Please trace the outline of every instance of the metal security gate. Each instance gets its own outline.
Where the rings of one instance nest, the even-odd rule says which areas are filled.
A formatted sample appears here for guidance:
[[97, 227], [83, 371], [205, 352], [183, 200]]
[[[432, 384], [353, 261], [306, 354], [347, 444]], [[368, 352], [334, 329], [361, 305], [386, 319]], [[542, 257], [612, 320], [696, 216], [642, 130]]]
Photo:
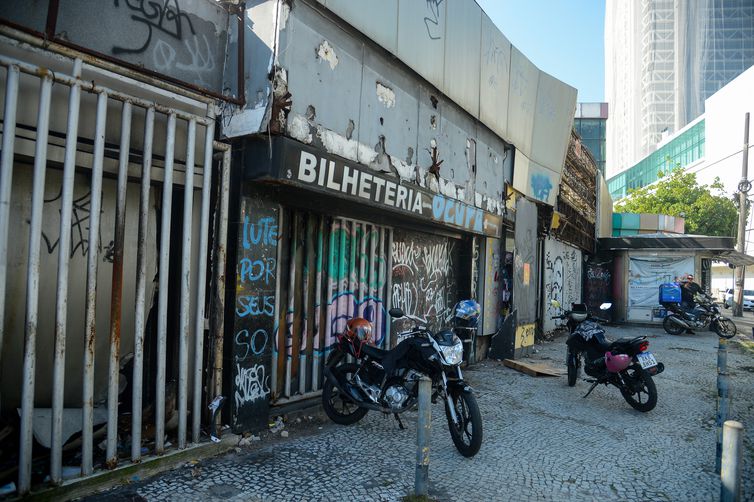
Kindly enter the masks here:
[[336, 335], [343, 332], [347, 321], [357, 315], [373, 322], [375, 343], [382, 348], [390, 348], [389, 316], [387, 316], [391, 276], [390, 249], [392, 241], [392, 229], [366, 222], [342, 218], [334, 218], [307, 212], [286, 210], [283, 218], [284, 228], [280, 259], [282, 274], [279, 302], [281, 306], [280, 326], [273, 352], [271, 383], [273, 399], [280, 403], [315, 395], [321, 388], [323, 366], [336, 340]]
[[[51, 59], [56, 71], [0, 54], [0, 65], [5, 68], [2, 149], [0, 164], [0, 353], [2, 357], [2, 410], [20, 409], [17, 494], [29, 493], [33, 475], [40, 480], [40, 446], [31, 447], [49, 438], [49, 475], [52, 485], [63, 483], [63, 464], [87, 477], [98, 465], [114, 468], [125, 456], [138, 463], [144, 455], [165, 453], [168, 418], [178, 421], [172, 436], [180, 449], [187, 447], [188, 421], [191, 417], [191, 442], [199, 442], [204, 390], [210, 400], [205, 352], [207, 266], [210, 243], [210, 205], [214, 200], [213, 235], [222, 241], [227, 225], [227, 200], [230, 162], [229, 145], [214, 142], [214, 105], [165, 91], [73, 59], [1, 38], [0, 43], [25, 49], [30, 60]], [[224, 246], [219, 247], [212, 264], [213, 290], [223, 290]], [[80, 454], [72, 454], [63, 444], [80, 430]], [[213, 305], [212, 325], [222, 333], [222, 306]], [[59, 119], [51, 110], [67, 110], [64, 127], [54, 130], [50, 122]], [[213, 153], [222, 152], [218, 178], [213, 179]], [[105, 451], [101, 454], [94, 442], [104, 435]], [[172, 368], [176, 381], [166, 382]], [[137, 89], [139, 96], [118, 89]], [[36, 110], [36, 116], [28, 120], [28, 110]], [[205, 108], [206, 114], [189, 111]]]

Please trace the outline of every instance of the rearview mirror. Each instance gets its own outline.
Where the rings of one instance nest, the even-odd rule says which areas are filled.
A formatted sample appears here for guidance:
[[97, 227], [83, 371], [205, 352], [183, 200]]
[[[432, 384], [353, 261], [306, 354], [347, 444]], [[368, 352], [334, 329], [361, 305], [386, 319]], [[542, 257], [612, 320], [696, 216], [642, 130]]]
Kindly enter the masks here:
[[551, 306], [555, 308], [560, 308], [561, 305], [559, 301], [554, 299], [550, 301]]
[[612, 303], [607, 302], [600, 305], [600, 310], [607, 310], [611, 308], [612, 304]]
[[389, 310], [389, 315], [393, 318], [399, 318], [404, 316], [405, 315], [401, 308], [397, 308], [399, 307], [394, 307]]

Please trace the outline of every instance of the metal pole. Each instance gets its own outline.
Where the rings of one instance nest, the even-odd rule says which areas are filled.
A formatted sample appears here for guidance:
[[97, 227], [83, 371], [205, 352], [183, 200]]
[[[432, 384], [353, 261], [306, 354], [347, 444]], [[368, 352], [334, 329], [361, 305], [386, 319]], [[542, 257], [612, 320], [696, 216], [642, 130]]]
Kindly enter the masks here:
[[740, 422], [731, 420], [724, 423], [723, 436], [723, 449], [721, 475], [721, 489], [720, 502], [738, 502], [741, 498], [741, 482], [743, 462], [743, 426]]
[[[737, 239], [737, 244], [736, 248], [738, 252], [744, 253], [746, 246], [746, 238], [747, 206], [747, 195], [751, 187], [748, 177], [748, 154], [749, 132], [749, 121], [750, 115], [748, 111], [745, 115], [743, 155], [742, 166], [742, 176], [738, 187], [739, 191], [739, 215]], [[736, 270], [735, 293], [734, 299], [733, 314], [734, 317], [742, 317], [743, 313], [743, 293], [745, 278], [745, 266], [738, 266]]]
[[164, 168], [164, 173], [160, 235], [160, 245], [158, 291], [159, 295], [158, 308], [157, 368], [155, 414], [155, 452], [159, 455], [164, 454], [165, 432], [165, 402], [166, 370], [168, 295], [168, 278], [170, 255], [170, 235], [172, 204], [173, 170], [175, 139], [176, 115], [172, 113], [168, 116]]
[[727, 340], [719, 337], [718, 356], [718, 365], [717, 369], [718, 373], [717, 381], [718, 393], [716, 423], [717, 430], [716, 459], [716, 473], [720, 474], [721, 470], [721, 462], [723, 446], [723, 425], [727, 419], [730, 401], [729, 386], [729, 376], [727, 370]]
[[155, 111], [151, 106], [146, 113], [144, 131], [144, 140], [141, 183], [140, 191], [136, 286], [134, 324], [134, 354], [132, 404], [132, 441], [131, 458], [134, 463], [139, 462], [141, 457], [142, 403], [143, 389], [143, 374], [144, 342], [146, 323], [146, 284], [148, 220], [149, 216], [154, 123]]
[[[213, 371], [214, 397], [222, 396], [222, 383], [225, 318], [225, 282], [226, 274], [227, 238], [231, 154], [230, 145], [217, 142], [213, 142], [215, 149], [223, 150], [223, 155], [220, 178], [219, 225], [217, 236], [215, 269], [214, 286], [215, 295], [213, 311], [214, 329], [214, 363]], [[218, 410], [214, 415], [215, 425], [219, 427], [221, 420], [221, 411]]]
[[7, 73], [3, 121], [2, 150], [0, 160], [0, 359], [2, 355], [4, 326], [4, 318], [8, 247], [8, 235], [10, 208], [11, 189], [13, 169], [16, 117], [20, 73], [18, 66], [9, 66]]
[[[53, 484], [59, 484], [62, 480], [62, 422], [64, 394], [65, 359], [67, 328], [68, 284], [73, 197], [75, 178], [75, 158], [77, 146], [77, 135], [80, 89], [75, 85], [71, 90], [70, 105], [73, 106], [74, 96], [76, 109], [69, 112], [61, 198], [58, 268], [56, 303], [56, 312], [52, 385], [51, 466], [51, 479]], [[76, 60], [74, 73], [79, 74], [81, 66], [80, 60]], [[33, 398], [28, 404], [33, 407]]]
[[178, 447], [183, 450], [186, 446], [187, 418], [188, 386], [188, 347], [190, 331], [190, 289], [192, 238], [195, 154], [196, 121], [192, 119], [188, 124], [184, 190], [184, 201], [183, 210], [181, 284], [180, 288], [181, 298], [179, 317], [179, 374], [178, 397]]
[[203, 177], [199, 238], [198, 279], [196, 295], [194, 379], [192, 414], [192, 441], [198, 444], [200, 437], [202, 386], [205, 320], [206, 271], [207, 265], [210, 197], [212, 173], [212, 163], [214, 132], [214, 122], [206, 128], [205, 135]]
[[[35, 148], [35, 157], [29, 243], [27, 277], [26, 328], [26, 337], [27, 350], [34, 347], [36, 339], [38, 320], [38, 299], [40, 268], [40, 254], [45, 181], [49, 126], [49, 118], [52, 81], [49, 77], [44, 77], [41, 83], [37, 127], [37, 136]], [[34, 366], [35, 362], [33, 356], [29, 362]], [[31, 377], [35, 373], [31, 370]]]
[[430, 445], [431, 427], [431, 380], [424, 375], [419, 382], [419, 392], [417, 438], [416, 464], [415, 477], [415, 496], [427, 496], [428, 489], [429, 450]]
[[[113, 448], [113, 456], [108, 455], [108, 462], [113, 461], [112, 468], [117, 462], [117, 436], [120, 360], [121, 323], [122, 317], [123, 263], [128, 165], [129, 161], [132, 108], [131, 102], [125, 101], [122, 107], [119, 165], [117, 185], [116, 213], [114, 233], [114, 245], [110, 315], [110, 347], [109, 370], [108, 411], [108, 445], [112, 439]], [[94, 330], [86, 332], [84, 391], [84, 432], [91, 435], [93, 425], [91, 403], [93, 399], [95, 343]]]

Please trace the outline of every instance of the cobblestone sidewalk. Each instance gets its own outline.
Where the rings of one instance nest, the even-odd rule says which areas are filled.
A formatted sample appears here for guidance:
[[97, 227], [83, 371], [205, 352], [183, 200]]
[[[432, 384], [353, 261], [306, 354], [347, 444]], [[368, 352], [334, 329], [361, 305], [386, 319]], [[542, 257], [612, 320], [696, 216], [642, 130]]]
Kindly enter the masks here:
[[[657, 408], [646, 414], [632, 410], [615, 388], [599, 387], [585, 400], [581, 397], [589, 387], [584, 381], [569, 389], [565, 378], [529, 377], [490, 360], [465, 373], [475, 388], [484, 420], [484, 441], [480, 453], [471, 460], [458, 455], [451, 441], [441, 405], [433, 406], [430, 476], [430, 496], [443, 501], [615, 500], [628, 501], [711, 501], [719, 498], [719, 481], [714, 472], [715, 455], [716, 363], [717, 337], [711, 333], [672, 337], [657, 329], [608, 328], [609, 337], [650, 335], [650, 348], [666, 366], [666, 371], [655, 379], [659, 395]], [[405, 415], [406, 431], [398, 430], [394, 420], [372, 412], [358, 425], [347, 427], [325, 424], [313, 433], [291, 429], [288, 438], [269, 443], [259, 442], [230, 454], [191, 465], [99, 495], [91, 499], [130, 500], [250, 500], [275, 501], [304, 500], [398, 500], [413, 490], [416, 414]], [[732, 347], [727, 361], [732, 375], [732, 419], [743, 421], [749, 435], [754, 423], [754, 356]], [[533, 358], [561, 366], [564, 361], [564, 336], [539, 346]], [[747, 440], [744, 470], [744, 501], [754, 498], [754, 456], [751, 442]]]

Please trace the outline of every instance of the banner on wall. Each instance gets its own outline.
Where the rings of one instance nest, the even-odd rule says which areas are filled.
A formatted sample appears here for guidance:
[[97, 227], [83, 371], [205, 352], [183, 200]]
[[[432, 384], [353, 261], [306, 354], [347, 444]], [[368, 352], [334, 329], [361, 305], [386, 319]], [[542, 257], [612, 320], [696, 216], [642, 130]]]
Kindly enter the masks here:
[[658, 306], [658, 292], [660, 284], [674, 281], [675, 278], [694, 272], [694, 256], [643, 256], [641, 257], [629, 257], [628, 304], [628, 320], [652, 320], [651, 309]]

